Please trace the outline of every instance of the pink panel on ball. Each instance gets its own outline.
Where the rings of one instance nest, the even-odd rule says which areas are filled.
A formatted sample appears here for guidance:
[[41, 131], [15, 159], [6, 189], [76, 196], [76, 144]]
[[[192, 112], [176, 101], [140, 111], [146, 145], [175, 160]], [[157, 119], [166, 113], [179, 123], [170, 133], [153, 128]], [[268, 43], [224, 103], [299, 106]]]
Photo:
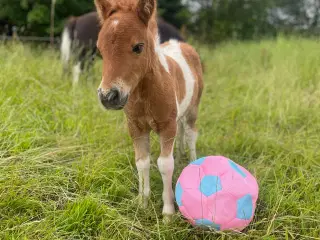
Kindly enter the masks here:
[[203, 176], [203, 171], [200, 166], [196, 165], [188, 165], [182, 172], [178, 180], [184, 190], [187, 189], [198, 189], [200, 184], [201, 178], [202, 174]]
[[230, 221], [236, 217], [237, 208], [236, 203], [236, 198], [229, 193], [223, 190], [207, 198], [207, 207], [209, 210], [210, 218], [214, 223], [219, 224], [225, 224]]
[[231, 221], [227, 223], [221, 225], [221, 230], [232, 230], [241, 231], [249, 225], [252, 219], [248, 220], [243, 220], [235, 218]]
[[187, 221], [192, 225], [195, 226], [195, 220], [193, 220], [193, 219], [189, 214], [184, 206], [181, 206], [180, 205], [179, 210], [183, 216], [186, 220]]
[[254, 193], [251, 190], [250, 192], [250, 187], [247, 182], [246, 179], [241, 176], [231, 169], [231, 170], [226, 173], [222, 176], [221, 177], [221, 182], [223, 190], [227, 191], [237, 198], [240, 198], [249, 193], [250, 194]]
[[247, 170], [241, 166], [239, 167], [246, 173], [247, 177], [246, 176], [245, 180], [250, 189], [249, 191], [253, 198], [254, 202], [256, 202], [258, 198], [258, 194], [259, 190], [258, 184], [256, 178]]
[[210, 156], [208, 157], [207, 157], [201, 166], [205, 174], [210, 175], [215, 175], [220, 176], [222, 175], [228, 171], [230, 171], [230, 167], [226, 158], [222, 156]]
[[208, 215], [208, 209], [206, 208], [207, 204], [207, 198], [203, 195], [201, 193], [198, 189], [184, 189], [184, 192], [182, 196], [182, 205], [186, 210], [188, 214], [188, 216], [195, 220], [195, 219], [199, 219], [203, 218]]
[[184, 217], [189, 220], [192, 220], [192, 216], [190, 216], [187, 210], [184, 206], [180, 206], [179, 209], [179, 210]]

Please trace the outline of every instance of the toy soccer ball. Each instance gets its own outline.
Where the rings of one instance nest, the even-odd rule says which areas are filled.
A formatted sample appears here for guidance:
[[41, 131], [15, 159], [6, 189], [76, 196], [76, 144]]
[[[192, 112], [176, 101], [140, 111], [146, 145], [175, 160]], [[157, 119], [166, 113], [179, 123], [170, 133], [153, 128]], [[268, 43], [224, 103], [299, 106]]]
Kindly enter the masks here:
[[248, 171], [231, 160], [221, 156], [209, 156], [197, 160], [189, 164], [182, 172], [176, 184], [175, 193], [176, 201], [183, 216], [194, 226], [207, 227], [217, 230], [236, 230], [241, 231], [250, 223], [253, 218], [256, 206], [256, 202], [258, 198], [258, 185], [256, 179]]

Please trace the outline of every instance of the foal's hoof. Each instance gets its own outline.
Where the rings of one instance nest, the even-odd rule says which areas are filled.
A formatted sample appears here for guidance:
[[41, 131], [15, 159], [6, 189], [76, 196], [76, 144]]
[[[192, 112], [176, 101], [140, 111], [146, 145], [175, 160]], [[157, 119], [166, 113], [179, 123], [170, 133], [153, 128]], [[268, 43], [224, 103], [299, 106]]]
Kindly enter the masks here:
[[145, 209], [146, 208], [148, 207], [148, 202], [149, 198], [145, 196], [141, 195], [138, 195], [138, 202], [141, 207]]
[[163, 215], [163, 223], [166, 224], [170, 223], [172, 220], [173, 216], [175, 213], [175, 209], [173, 204], [171, 205], [167, 204], [169, 205], [164, 205], [162, 213]]
[[171, 223], [173, 219], [173, 215], [163, 215], [163, 221], [162, 219], [163, 223], [163, 224], [167, 225], [167, 224]]

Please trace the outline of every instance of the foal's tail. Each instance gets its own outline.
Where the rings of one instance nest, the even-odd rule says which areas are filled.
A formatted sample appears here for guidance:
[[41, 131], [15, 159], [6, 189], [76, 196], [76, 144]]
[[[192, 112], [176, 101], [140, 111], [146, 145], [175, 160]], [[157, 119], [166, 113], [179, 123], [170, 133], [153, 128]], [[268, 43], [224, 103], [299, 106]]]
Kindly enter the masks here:
[[68, 67], [68, 65], [71, 55], [72, 40], [73, 40], [74, 31], [76, 23], [76, 18], [74, 17], [70, 17], [65, 25], [62, 35], [61, 39], [60, 53], [61, 51], [61, 59], [64, 69], [64, 71], [67, 71]]

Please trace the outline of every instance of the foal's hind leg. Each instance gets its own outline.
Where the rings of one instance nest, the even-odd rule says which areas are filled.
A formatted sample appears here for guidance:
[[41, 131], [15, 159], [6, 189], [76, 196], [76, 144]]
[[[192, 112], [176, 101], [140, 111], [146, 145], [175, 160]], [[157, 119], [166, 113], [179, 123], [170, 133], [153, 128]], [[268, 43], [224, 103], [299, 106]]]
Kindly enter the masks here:
[[186, 140], [190, 153], [190, 160], [192, 161], [197, 159], [196, 148], [196, 144], [198, 133], [198, 132], [195, 125], [197, 117], [197, 107], [194, 107], [189, 113], [186, 120], [185, 129], [185, 136]]
[[178, 127], [178, 131], [176, 140], [176, 144], [177, 156], [176, 158], [179, 162], [182, 159], [185, 153], [185, 119], [184, 117], [177, 122]]
[[129, 128], [130, 135], [133, 140], [134, 147], [135, 153], [136, 166], [138, 171], [139, 183], [139, 199], [143, 205], [143, 207], [147, 207], [149, 195], [150, 195], [150, 179], [149, 175], [150, 165], [150, 140], [149, 138], [150, 130], [143, 130], [137, 126], [139, 125], [130, 121]]

